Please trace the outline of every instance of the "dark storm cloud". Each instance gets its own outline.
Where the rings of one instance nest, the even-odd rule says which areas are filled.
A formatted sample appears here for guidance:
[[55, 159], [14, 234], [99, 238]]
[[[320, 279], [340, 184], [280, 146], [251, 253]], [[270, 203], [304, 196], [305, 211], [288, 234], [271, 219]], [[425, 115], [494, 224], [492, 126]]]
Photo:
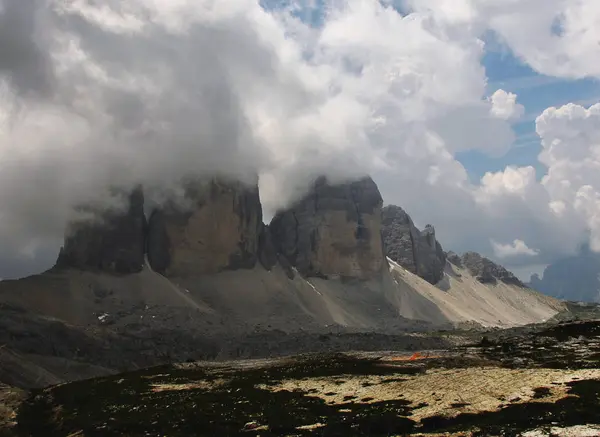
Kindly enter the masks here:
[[19, 94], [31, 94], [46, 95], [51, 92], [53, 78], [52, 65], [49, 52], [44, 46], [49, 43], [48, 36], [44, 34], [42, 15], [47, 13], [47, 4], [42, 0], [0, 0], [0, 76], [5, 76]]

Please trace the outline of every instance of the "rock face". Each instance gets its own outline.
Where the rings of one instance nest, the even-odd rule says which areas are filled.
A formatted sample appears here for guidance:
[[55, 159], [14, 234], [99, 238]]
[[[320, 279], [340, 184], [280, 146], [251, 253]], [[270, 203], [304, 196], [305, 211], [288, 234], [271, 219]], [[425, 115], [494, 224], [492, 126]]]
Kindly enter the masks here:
[[370, 177], [353, 182], [336, 185], [330, 184], [323, 176], [317, 180], [309, 193], [289, 209], [278, 213], [269, 226], [276, 247], [283, 259], [293, 266], [304, 276], [335, 277], [365, 280], [379, 276], [386, 264], [381, 235], [381, 216], [382, 198], [376, 185]]
[[462, 258], [459, 255], [452, 251], [450, 251], [446, 253], [446, 257], [447, 261], [456, 266], [462, 268], [463, 266]]
[[434, 284], [442, 280], [446, 257], [440, 243], [436, 240], [434, 227], [428, 224], [423, 231], [419, 231], [408, 214], [400, 206], [390, 205], [382, 209], [382, 232], [387, 256], [411, 272]]
[[260, 232], [259, 236], [258, 247], [258, 259], [260, 263], [266, 270], [270, 270], [277, 264], [278, 260], [278, 256], [277, 249], [273, 240], [270, 228], [267, 226], [263, 225]]
[[[291, 279], [295, 270], [304, 276], [366, 280], [376, 277], [387, 268], [381, 233], [381, 217], [382, 199], [377, 187], [370, 177], [344, 184], [332, 185], [323, 177], [317, 180], [309, 193], [291, 208], [276, 215], [269, 227], [263, 224], [258, 186], [220, 179], [192, 180], [184, 184], [184, 198], [164, 204], [151, 213], [147, 223], [144, 214], [144, 200], [141, 188], [132, 193], [126, 211], [102, 213], [103, 224], [75, 224], [57, 261], [57, 267], [71, 267], [121, 273], [133, 273], [143, 270], [146, 255], [148, 263], [153, 270], [169, 278], [179, 278], [214, 274], [225, 270], [252, 269], [258, 263], [268, 270], [279, 264]], [[427, 229], [416, 237], [424, 246], [436, 245], [433, 229]]]
[[529, 285], [533, 288], [548, 295], [562, 299], [574, 301], [589, 302], [600, 302], [600, 254], [595, 253], [590, 250], [588, 245], [584, 245], [577, 255], [561, 259], [547, 266], [541, 279], [538, 275], [532, 275]]
[[480, 282], [484, 284], [495, 284], [499, 281], [511, 285], [515, 285], [519, 287], [527, 288], [527, 286], [522, 282], [512, 273], [501, 266], [475, 252], [466, 252], [461, 258], [463, 266]]
[[144, 235], [146, 222], [143, 209], [144, 199], [142, 189], [136, 189], [127, 197], [125, 210], [106, 211], [100, 215], [100, 221], [73, 223], [65, 239], [65, 244], [61, 250], [56, 264], [56, 268], [74, 268], [88, 270], [96, 270], [124, 274], [138, 272], [142, 270], [144, 263]]
[[231, 269], [253, 268], [257, 262], [260, 236], [263, 228], [262, 217], [262, 210], [257, 186], [250, 187], [242, 183], [214, 179], [206, 181], [196, 181], [188, 183], [185, 188], [185, 195], [190, 207], [184, 209], [172, 204], [152, 213], [149, 220], [147, 238], [147, 250], [149, 263], [154, 270], [169, 277], [209, 274]]

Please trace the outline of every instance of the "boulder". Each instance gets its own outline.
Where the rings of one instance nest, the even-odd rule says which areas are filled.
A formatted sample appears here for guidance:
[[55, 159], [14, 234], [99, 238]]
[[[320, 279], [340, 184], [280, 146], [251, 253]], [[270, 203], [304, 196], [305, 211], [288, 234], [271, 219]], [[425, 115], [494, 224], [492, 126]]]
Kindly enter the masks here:
[[[123, 197], [124, 208], [108, 209], [94, 214], [94, 219], [72, 222], [69, 226], [63, 247], [59, 254], [55, 268], [73, 268], [85, 270], [93, 270], [123, 274], [139, 272], [143, 269], [144, 261], [144, 235], [146, 223], [144, 212], [144, 196], [140, 187], [129, 193], [118, 192], [117, 196]], [[82, 210], [92, 211], [89, 206], [82, 206]]]
[[415, 226], [411, 218], [400, 206], [390, 205], [382, 209], [382, 231], [386, 255], [391, 259], [409, 271], [421, 277], [434, 285], [442, 279], [446, 260], [446, 256], [440, 244], [436, 239], [434, 226], [427, 225], [422, 232]]
[[269, 227], [276, 247], [281, 256], [303, 276], [365, 280], [378, 276], [387, 264], [383, 250], [381, 234], [381, 216], [382, 198], [374, 181], [368, 177], [355, 181], [339, 184], [332, 184], [323, 176], [316, 180], [308, 194], [289, 208], [276, 214]]
[[148, 226], [147, 243], [148, 260], [152, 269], [169, 277], [211, 274], [226, 270], [245, 269], [252, 269], [257, 262], [260, 236], [263, 227], [262, 212], [257, 185], [249, 186], [243, 183], [220, 179], [195, 180], [185, 184], [185, 202], [184, 206], [173, 202], [151, 213]]

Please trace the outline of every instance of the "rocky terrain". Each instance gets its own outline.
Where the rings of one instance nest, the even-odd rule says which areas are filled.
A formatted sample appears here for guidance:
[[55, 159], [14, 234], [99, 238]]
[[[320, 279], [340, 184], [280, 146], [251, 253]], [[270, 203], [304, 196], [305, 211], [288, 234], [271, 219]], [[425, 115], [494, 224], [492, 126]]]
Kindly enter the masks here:
[[445, 268], [443, 279], [434, 286], [423, 279], [409, 272], [390, 260], [390, 269], [396, 288], [402, 291], [398, 314], [408, 318], [428, 321], [435, 324], [445, 320], [451, 321], [453, 325], [471, 329], [475, 327], [510, 327], [543, 322], [551, 319], [560, 314], [570, 313], [570, 308], [566, 303], [544, 295], [531, 289], [496, 279], [494, 283], [481, 281], [479, 277], [473, 275], [464, 265], [460, 267], [448, 261]]
[[124, 374], [93, 379], [34, 391], [25, 398], [20, 393], [13, 394], [12, 426], [3, 428], [6, 436], [47, 436], [252, 435], [259, 436], [303, 435], [352, 436], [551, 436], [594, 436], [600, 434], [600, 321], [562, 324], [506, 333], [498, 331], [474, 337], [472, 343], [449, 348], [407, 353], [394, 352], [305, 355], [291, 358], [213, 363], [202, 362], [166, 365]]
[[468, 252], [459, 257], [458, 255], [451, 253], [448, 256], [449, 260], [459, 267], [464, 267], [480, 282], [484, 284], [495, 284], [499, 281], [506, 284], [514, 285], [518, 287], [526, 288], [528, 287], [512, 273], [501, 266], [475, 252]]

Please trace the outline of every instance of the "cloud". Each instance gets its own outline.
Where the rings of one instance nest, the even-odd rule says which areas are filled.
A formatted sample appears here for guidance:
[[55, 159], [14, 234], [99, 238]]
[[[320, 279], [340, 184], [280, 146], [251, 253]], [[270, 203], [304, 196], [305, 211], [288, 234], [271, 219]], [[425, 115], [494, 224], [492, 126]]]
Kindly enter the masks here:
[[594, 250], [600, 250], [600, 103], [587, 108], [572, 103], [558, 108], [548, 108], [536, 119], [536, 131], [541, 136], [543, 149], [540, 155], [540, 161], [548, 167], [548, 172], [541, 182], [551, 196], [556, 214], [562, 216], [570, 213], [576, 216], [590, 232], [591, 245]]
[[[524, 111], [514, 94], [499, 90], [488, 99], [482, 35], [491, 28], [524, 60], [538, 69], [564, 76], [595, 74], [594, 46], [582, 43], [576, 51], [577, 30], [592, 36], [596, 28], [590, 20], [577, 24], [571, 16], [579, 7], [560, 7], [567, 10], [560, 47], [554, 49], [534, 33], [548, 20], [546, 14], [532, 15], [541, 2], [442, 0], [413, 2], [401, 13], [386, 2], [356, 0], [330, 1], [320, 10], [317, 2], [287, 2], [267, 10], [256, 0], [144, 0], [92, 2], [80, 0], [3, 1], [0, 18], [13, 25], [0, 27], [1, 50], [14, 55], [0, 57], [0, 205], [0, 244], [8, 261], [0, 264], [0, 277], [11, 277], [17, 269], [12, 261], [19, 252], [32, 258], [36, 268], [57, 249], [74, 206], [82, 202], [110, 202], [107, 185], [127, 187], [143, 182], [153, 200], [160, 201], [165, 187], [176, 193], [181, 177], [224, 174], [250, 181], [260, 174], [261, 196], [268, 212], [284, 206], [301, 194], [313, 177], [324, 173], [338, 181], [372, 173], [387, 202], [401, 204], [419, 221], [435, 223], [442, 241], [449, 248], [490, 250], [490, 241], [526, 240], [539, 249], [541, 258], [569, 246], [592, 220], [584, 212], [594, 208], [593, 191], [579, 190], [579, 204], [556, 195], [552, 176], [560, 171], [554, 166], [541, 185], [532, 169], [511, 167], [473, 183], [454, 154], [471, 149], [501, 156], [516, 139], [510, 124]], [[519, 38], [504, 34], [526, 19], [538, 20], [534, 26], [519, 28]], [[551, 50], [548, 60], [535, 55], [539, 48]], [[569, 48], [567, 58], [558, 56]]]
[[490, 112], [491, 112], [492, 116], [505, 120], [515, 120], [519, 118], [524, 114], [525, 110], [523, 105], [516, 103], [517, 95], [513, 93], [507, 92], [499, 88], [490, 98], [492, 105]]
[[[187, 175], [226, 174], [249, 180], [257, 173], [261, 174], [262, 196], [267, 208], [273, 210], [298, 197], [314, 177], [323, 173], [340, 180], [378, 171], [392, 171], [413, 161], [413, 177], [423, 170], [434, 185], [450, 170], [465, 178], [464, 170], [452, 160], [451, 152], [482, 146], [497, 150], [508, 147], [512, 139], [511, 129], [489, 115], [490, 103], [484, 99], [485, 73], [479, 61], [483, 53], [480, 42], [466, 34], [453, 38], [429, 24], [427, 16], [405, 15], [376, 2], [352, 1], [331, 5], [320, 28], [311, 26], [286, 9], [268, 11], [252, 0], [152, 2], [137, 0], [126, 3], [47, 0], [42, 16], [33, 2], [23, 16], [48, 36], [47, 55], [35, 50], [35, 31], [6, 28], [8, 39], [21, 43], [40, 61], [5, 60], [12, 77], [0, 103], [1, 190], [0, 239], [7, 251], [57, 242], [76, 205], [84, 201], [107, 202], [107, 184], [126, 187], [143, 182], [151, 196]], [[17, 83], [11, 74], [26, 65], [37, 71], [52, 71], [52, 95], [36, 99], [21, 99], [22, 90], [42, 88], [46, 76], [31, 76], [31, 83]], [[480, 142], [486, 131], [467, 136], [461, 134], [472, 119], [499, 132], [494, 142]], [[15, 15], [14, 8], [6, 8], [3, 14]]]
[[494, 252], [495, 256], [501, 259], [510, 257], [521, 256], [533, 256], [537, 255], [540, 251], [533, 249], [529, 248], [523, 240], [515, 239], [512, 243], [506, 244], [501, 244], [493, 240], [491, 242]]
[[44, 20], [46, 14], [44, 8], [45, 4], [43, 0], [21, 0], [17, 1], [5, 0], [0, 0], [0, 84], [3, 78], [20, 94], [27, 94], [46, 95], [51, 92], [53, 77], [51, 60], [48, 54], [48, 35]]
[[600, 38], [600, 3], [594, 0], [565, 1], [561, 0], [408, 0], [408, 4], [417, 12], [432, 14], [435, 20], [453, 27], [467, 27], [478, 33], [489, 30], [517, 56], [537, 72], [547, 75], [575, 79], [600, 76], [600, 65], [595, 61], [600, 55], [600, 46], [598, 42]]

